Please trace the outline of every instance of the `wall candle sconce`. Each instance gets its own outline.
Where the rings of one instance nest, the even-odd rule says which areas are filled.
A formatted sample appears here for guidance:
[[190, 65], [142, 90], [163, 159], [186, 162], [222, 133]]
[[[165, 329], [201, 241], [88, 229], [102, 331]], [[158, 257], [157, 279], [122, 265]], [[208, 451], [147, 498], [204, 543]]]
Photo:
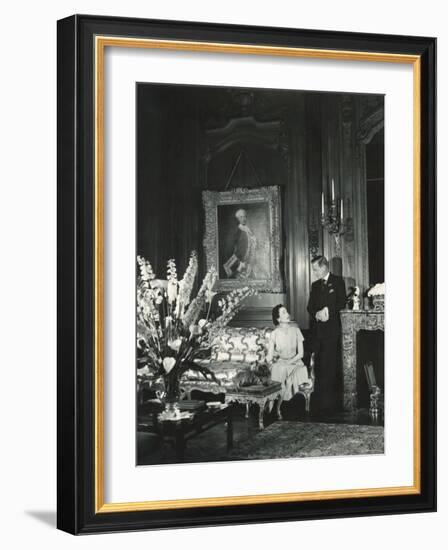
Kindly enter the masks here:
[[333, 236], [335, 240], [336, 250], [339, 254], [340, 250], [340, 237], [345, 233], [346, 227], [344, 216], [344, 202], [341, 197], [338, 202], [335, 197], [334, 179], [331, 179], [331, 198], [329, 210], [326, 212], [325, 203], [325, 196], [323, 191], [321, 195], [321, 223], [322, 227], [327, 229], [328, 233]]
[[318, 210], [317, 208], [313, 209], [310, 218], [308, 228], [308, 242], [310, 258], [313, 258], [319, 254], [319, 242], [320, 228]]

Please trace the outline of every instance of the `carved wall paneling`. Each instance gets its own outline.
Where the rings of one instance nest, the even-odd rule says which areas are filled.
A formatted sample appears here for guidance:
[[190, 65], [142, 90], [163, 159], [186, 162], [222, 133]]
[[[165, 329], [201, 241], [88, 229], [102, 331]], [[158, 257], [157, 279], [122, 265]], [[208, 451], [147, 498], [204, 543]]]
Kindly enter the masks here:
[[[381, 98], [367, 98], [359, 104], [358, 125], [354, 140], [354, 144], [357, 153], [359, 172], [359, 191], [356, 195], [357, 206], [363, 215], [358, 217], [357, 232], [358, 236], [362, 238], [362, 246], [358, 246], [357, 253], [361, 254], [368, 249], [367, 206], [367, 185], [366, 162], [366, 147], [375, 135], [384, 128], [384, 104]], [[362, 289], [366, 290], [369, 286], [369, 265], [368, 254], [365, 254], [363, 265], [358, 268], [358, 274]]]
[[[322, 130], [320, 122], [321, 118], [321, 104], [316, 98], [316, 96], [306, 96], [305, 100], [306, 134], [306, 170], [308, 205], [308, 227], [309, 241], [308, 246], [310, 259], [313, 257], [323, 253], [321, 218], [321, 207], [322, 175], [323, 171], [322, 166]], [[310, 276], [308, 273], [308, 281]]]
[[292, 316], [302, 327], [307, 327], [309, 321], [306, 309], [309, 292], [309, 270], [310, 272], [308, 249], [308, 196], [306, 154], [305, 95], [299, 95], [289, 116], [291, 143], [291, 169], [287, 188], [285, 194], [285, 212], [284, 221], [287, 238], [286, 246], [287, 292], [288, 306]]
[[[353, 102], [352, 96], [344, 94], [340, 97], [341, 129], [341, 193], [344, 200], [346, 231], [343, 237], [343, 247], [342, 251], [343, 255], [344, 275], [347, 290], [356, 285], [362, 284], [359, 278], [359, 269], [358, 264], [363, 262], [363, 257], [358, 256], [356, 235], [357, 233], [354, 224], [354, 216], [362, 215], [362, 210], [357, 211], [354, 215], [353, 203], [354, 199], [358, 193], [356, 176], [358, 159], [355, 153], [355, 149], [353, 139], [353, 124], [356, 113]], [[362, 237], [358, 232], [358, 237], [362, 241]]]
[[[341, 194], [341, 161], [340, 102], [339, 95], [329, 97], [323, 104], [321, 121], [322, 125], [322, 190], [324, 193], [326, 203], [325, 206], [327, 212], [329, 206], [328, 200], [330, 196], [332, 179], [334, 180], [335, 196], [340, 198]], [[323, 252], [330, 262], [330, 269], [339, 275], [344, 275], [341, 254], [341, 250], [337, 250], [336, 242], [333, 236], [329, 234], [327, 230], [323, 230]]]

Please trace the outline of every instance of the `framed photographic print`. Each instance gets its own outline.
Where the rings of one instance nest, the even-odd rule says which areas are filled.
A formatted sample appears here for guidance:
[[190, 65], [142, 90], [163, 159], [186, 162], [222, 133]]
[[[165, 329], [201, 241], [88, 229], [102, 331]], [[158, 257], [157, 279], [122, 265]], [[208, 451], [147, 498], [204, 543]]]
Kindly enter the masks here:
[[435, 242], [435, 38], [394, 36], [76, 15], [58, 22], [58, 528], [74, 534], [432, 511], [436, 510]]

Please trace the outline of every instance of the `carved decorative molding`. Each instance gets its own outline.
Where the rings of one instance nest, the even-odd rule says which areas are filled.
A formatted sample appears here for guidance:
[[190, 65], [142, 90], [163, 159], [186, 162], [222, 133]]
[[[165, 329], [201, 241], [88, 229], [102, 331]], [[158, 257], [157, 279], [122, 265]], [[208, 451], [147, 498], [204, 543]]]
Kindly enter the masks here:
[[357, 356], [357, 333], [361, 330], [367, 330], [371, 331], [380, 330], [384, 332], [384, 312], [372, 311], [357, 311], [345, 310], [340, 313], [342, 328], [342, 348], [343, 370], [343, 399], [344, 409], [351, 412], [357, 408], [357, 391], [356, 378]]
[[[200, 137], [200, 157], [202, 166], [201, 175], [203, 179], [202, 188], [208, 188], [208, 175], [209, 165], [217, 158], [231, 148], [235, 148], [247, 156], [248, 148], [255, 148], [263, 152], [267, 150], [278, 156], [284, 163], [289, 174], [291, 169], [290, 148], [290, 138], [287, 126], [283, 119], [279, 119], [263, 121], [258, 119], [254, 116], [238, 116], [224, 120], [225, 124], [214, 128], [202, 129]], [[258, 167], [254, 165], [255, 171], [258, 171]]]
[[368, 144], [376, 133], [381, 130], [384, 126], [384, 108], [381, 106], [374, 111], [370, 113], [361, 120], [359, 126], [357, 133], [357, 139], [363, 143]]
[[283, 120], [265, 121], [260, 121], [251, 116], [246, 116], [230, 119], [225, 126], [209, 129], [205, 131], [206, 157], [209, 161], [215, 156], [236, 144], [254, 143], [264, 147], [279, 151], [283, 158], [288, 157], [289, 153], [289, 141]]
[[262, 120], [271, 120], [283, 117], [286, 110], [285, 101], [279, 100], [278, 92], [274, 91], [235, 88], [229, 88], [225, 89], [215, 89], [211, 96], [204, 96], [204, 101], [200, 106], [201, 118], [205, 128], [210, 128], [225, 125], [228, 120], [233, 118], [252, 117]]

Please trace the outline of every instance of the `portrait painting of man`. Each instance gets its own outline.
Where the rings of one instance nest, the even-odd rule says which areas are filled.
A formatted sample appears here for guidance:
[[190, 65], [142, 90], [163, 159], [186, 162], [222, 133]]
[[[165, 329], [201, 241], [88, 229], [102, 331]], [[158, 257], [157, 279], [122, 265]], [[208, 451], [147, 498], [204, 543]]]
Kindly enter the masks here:
[[262, 279], [266, 278], [270, 261], [270, 250], [267, 242], [268, 238], [267, 228], [269, 223], [269, 216], [267, 204], [262, 204], [223, 206], [218, 206], [218, 214], [219, 240], [218, 244], [219, 256], [219, 268], [220, 278], [236, 279], [242, 281]]
[[276, 185], [263, 188], [253, 189], [235, 189], [222, 192], [204, 191], [203, 196], [206, 219], [206, 232], [204, 242], [208, 267], [214, 265], [218, 271], [220, 288], [236, 288], [248, 284], [262, 290], [271, 291], [281, 291], [282, 283], [280, 263], [281, 234], [279, 189]]

